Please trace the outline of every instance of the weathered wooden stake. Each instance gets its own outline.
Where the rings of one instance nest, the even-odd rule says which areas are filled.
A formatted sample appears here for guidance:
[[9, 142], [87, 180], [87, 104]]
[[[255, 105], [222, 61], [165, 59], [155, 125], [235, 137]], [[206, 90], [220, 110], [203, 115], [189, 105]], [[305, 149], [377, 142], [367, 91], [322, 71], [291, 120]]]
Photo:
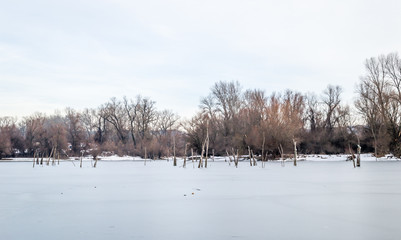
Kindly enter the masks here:
[[263, 136], [262, 151], [261, 157], [262, 159], [261, 158], [262, 164], [262, 168], [266, 167], [265, 166], [264, 159], [264, 153], [265, 139], [265, 134], [263, 131]]
[[207, 133], [205, 141], [206, 143], [206, 147], [205, 162], [205, 168], [207, 168], [208, 155], [209, 145], [209, 130], [208, 126], [209, 122], [207, 120]]
[[98, 156], [96, 156], [94, 166], [92, 167], [96, 168], [98, 160]]
[[[228, 159], [229, 157], [229, 161], [228, 162], [229, 162], [229, 166], [231, 166], [231, 155], [229, 155], [228, 151], [226, 148], [226, 152]], [[227, 162], [227, 161], [225, 157], [225, 162]]]
[[191, 149], [191, 153], [192, 157], [190, 158], [192, 158], [193, 168], [195, 168], [194, 159], [194, 152], [192, 147]]
[[296, 139], [293, 139], [294, 147], [294, 166], [297, 166], [297, 148], [296, 144], [297, 144], [295, 140]]
[[281, 165], [284, 166], [284, 157], [283, 148], [281, 144], [280, 143], [279, 147], [278, 147], [281, 158], [280, 157], [281, 161]]
[[237, 148], [237, 156], [235, 166], [236, 164], [236, 168], [238, 168], [239, 156], [239, 151]]
[[353, 163], [354, 169], [356, 167], [355, 158], [355, 157], [352, 150], [351, 145], [350, 143], [349, 145], [349, 151], [351, 156], [350, 156]]
[[147, 151], [146, 147], [144, 148], [145, 152], [144, 159], [145, 157], [144, 162], [145, 167], [146, 166], [147, 156]]
[[252, 163], [251, 153], [250, 146], [248, 146], [248, 150], [249, 156], [250, 166], [253, 166]]
[[358, 143], [357, 154], [357, 162], [356, 166], [359, 167], [360, 167], [361, 161], [360, 155], [361, 153], [361, 147]]
[[256, 166], [257, 166], [257, 161], [253, 152], [253, 150], [251, 150], [251, 153], [253, 161], [253, 165]]
[[54, 148], [52, 148], [52, 149], [49, 155], [48, 154], [48, 159], [46, 165], [49, 165], [50, 163], [50, 159], [52, 155]]
[[186, 168], [187, 153], [187, 149], [188, 143], [186, 143], [185, 146], [184, 156], [184, 160], [183, 167]]
[[56, 159], [57, 145], [56, 146], [54, 149], [53, 156], [52, 165], [55, 165], [56, 163]]
[[80, 168], [82, 168], [83, 164], [83, 153], [81, 150], [80, 164]]
[[173, 165], [176, 166], [177, 166], [176, 151], [176, 147], [175, 134], [173, 137], [173, 151], [174, 157], [173, 158], [174, 162]]
[[35, 166], [35, 162], [36, 158], [35, 160], [36, 155], [36, 151], [34, 152], [33, 161], [33, 169]]
[[203, 167], [203, 157], [205, 150], [205, 146], [206, 142], [205, 141], [202, 145], [202, 150], [199, 162], [198, 167], [199, 168]]
[[167, 150], [167, 162], [169, 162], [169, 155], [170, 157], [169, 147]]

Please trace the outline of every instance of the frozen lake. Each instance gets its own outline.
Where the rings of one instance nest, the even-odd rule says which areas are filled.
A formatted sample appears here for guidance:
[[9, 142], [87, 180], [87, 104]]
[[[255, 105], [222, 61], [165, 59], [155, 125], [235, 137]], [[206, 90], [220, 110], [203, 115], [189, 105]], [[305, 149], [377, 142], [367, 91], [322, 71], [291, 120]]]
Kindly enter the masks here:
[[63, 162], [58, 166], [33, 167], [31, 162], [0, 162], [0, 238], [9, 240], [45, 239], [71, 240], [88, 239], [203, 239], [371, 239], [401, 239], [401, 162], [362, 162], [362, 168], [354, 169], [351, 162], [299, 162], [297, 168], [288, 163], [283, 168], [279, 162], [267, 164], [266, 168], [252, 167], [246, 162], [241, 162], [238, 169], [223, 162], [210, 162], [207, 169], [193, 168], [191, 162], [186, 169], [172, 166], [172, 162], [148, 162], [146, 167], [142, 162], [121, 161], [117, 162], [100, 161], [96, 169], [90, 167], [90, 162], [85, 162], [84, 168], [74, 167], [71, 162]]

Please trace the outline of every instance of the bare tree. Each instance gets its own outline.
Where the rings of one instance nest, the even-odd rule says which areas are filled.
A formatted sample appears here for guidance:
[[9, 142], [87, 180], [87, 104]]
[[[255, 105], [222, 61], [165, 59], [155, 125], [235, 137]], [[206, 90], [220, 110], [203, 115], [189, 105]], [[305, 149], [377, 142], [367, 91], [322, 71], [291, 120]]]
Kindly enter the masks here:
[[9, 129], [13, 123], [12, 124], [12, 119], [8, 117], [4, 117], [0, 118], [0, 159], [5, 156], [11, 154], [12, 150], [11, 138]]
[[122, 143], [126, 143], [127, 137], [127, 116], [122, 102], [119, 101], [115, 98], [111, 98], [109, 102], [105, 105], [104, 109], [106, 116], [106, 120], [113, 126], [116, 131], [117, 135], [119, 139]]
[[146, 138], [145, 137], [149, 136], [149, 133], [151, 126], [156, 120], [157, 114], [156, 116], [155, 102], [151, 100], [148, 98], [141, 98], [140, 103], [138, 109], [137, 123], [138, 131], [142, 141]]
[[222, 122], [223, 130], [222, 132], [224, 137], [225, 147], [232, 145], [230, 136], [236, 135], [237, 127], [237, 117], [240, 111], [243, 101], [241, 90], [240, 82], [225, 82], [221, 81], [212, 86], [212, 95], [216, 103], [216, 112], [220, 114], [222, 118]]
[[370, 128], [376, 150], [376, 154], [380, 154], [377, 149], [382, 145], [387, 146], [396, 156], [401, 156], [401, 147], [398, 145], [401, 140], [401, 110], [400, 106], [401, 94], [401, 61], [396, 53], [391, 53], [386, 56], [382, 55], [376, 58], [367, 59], [365, 62], [366, 75], [362, 76], [358, 88], [358, 98], [356, 102], [356, 106]]
[[133, 99], [129, 100], [125, 97], [123, 99], [124, 107], [126, 114], [128, 118], [130, 135], [131, 135], [131, 138], [134, 144], [135, 147], [137, 143], [135, 135], [137, 133], [135, 132], [136, 126], [137, 118], [141, 100], [141, 96], [137, 96], [136, 101], [132, 100]]
[[329, 132], [332, 132], [335, 123], [334, 119], [335, 117], [335, 113], [336, 109], [340, 106], [341, 100], [340, 95], [341, 97], [342, 89], [340, 86], [335, 86], [329, 85], [324, 92], [323, 101], [325, 105], [326, 114], [326, 118], [324, 122], [325, 129]]
[[66, 129], [68, 133], [68, 140], [71, 144], [71, 149], [74, 155], [78, 155], [80, 153], [81, 147], [82, 142], [83, 144], [84, 138], [84, 133], [85, 131], [81, 123], [81, 114], [71, 108], [67, 108], [66, 111], [66, 122], [65, 120]]

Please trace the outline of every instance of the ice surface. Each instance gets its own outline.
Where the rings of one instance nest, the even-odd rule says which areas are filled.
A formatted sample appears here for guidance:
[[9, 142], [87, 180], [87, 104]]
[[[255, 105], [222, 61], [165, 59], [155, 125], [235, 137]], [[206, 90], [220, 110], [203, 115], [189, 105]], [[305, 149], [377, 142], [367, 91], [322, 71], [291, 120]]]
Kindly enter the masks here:
[[268, 162], [266, 168], [250, 167], [248, 162], [240, 162], [239, 169], [223, 161], [210, 162], [207, 169], [193, 168], [192, 162], [188, 162], [187, 168], [173, 167], [171, 161], [148, 161], [146, 166], [141, 161], [100, 161], [96, 169], [91, 167], [89, 161], [85, 161], [82, 169], [65, 160], [58, 166], [33, 167], [31, 162], [0, 162], [0, 239], [53, 239], [66, 240], [93, 239], [299, 239], [401, 239], [401, 161], [372, 161], [362, 162], [362, 168], [353, 168], [352, 163], [343, 161], [322, 162], [300, 161], [296, 168], [288, 161], [283, 168], [280, 162]]

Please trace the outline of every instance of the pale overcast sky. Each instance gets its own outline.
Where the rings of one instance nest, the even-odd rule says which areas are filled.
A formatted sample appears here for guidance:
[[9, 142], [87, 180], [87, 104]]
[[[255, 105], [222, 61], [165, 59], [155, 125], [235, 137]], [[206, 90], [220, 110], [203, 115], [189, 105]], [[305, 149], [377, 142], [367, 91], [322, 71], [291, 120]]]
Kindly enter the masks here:
[[200, 97], [208, 94], [211, 86], [217, 81], [237, 80], [246, 88], [264, 89], [269, 94], [274, 91], [282, 91], [288, 88], [304, 92], [312, 91], [320, 94], [328, 84], [341, 85], [344, 89], [344, 99], [351, 103], [354, 95], [354, 87], [364, 70], [363, 63], [366, 58], [401, 50], [401, 1], [376, 0], [343, 1], [253, 0], [204, 0], [200, 1], [182, 0], [149, 0], [145, 1], [103, 0], [50, 0], [46, 1], [18, 0], [9, 1], [0, 0], [0, 115], [26, 116], [36, 111], [50, 113], [69, 106], [80, 110], [87, 107], [97, 107], [112, 97], [135, 97], [137, 93], [155, 100], [159, 109], [170, 109], [183, 116], [189, 116], [197, 111]]

